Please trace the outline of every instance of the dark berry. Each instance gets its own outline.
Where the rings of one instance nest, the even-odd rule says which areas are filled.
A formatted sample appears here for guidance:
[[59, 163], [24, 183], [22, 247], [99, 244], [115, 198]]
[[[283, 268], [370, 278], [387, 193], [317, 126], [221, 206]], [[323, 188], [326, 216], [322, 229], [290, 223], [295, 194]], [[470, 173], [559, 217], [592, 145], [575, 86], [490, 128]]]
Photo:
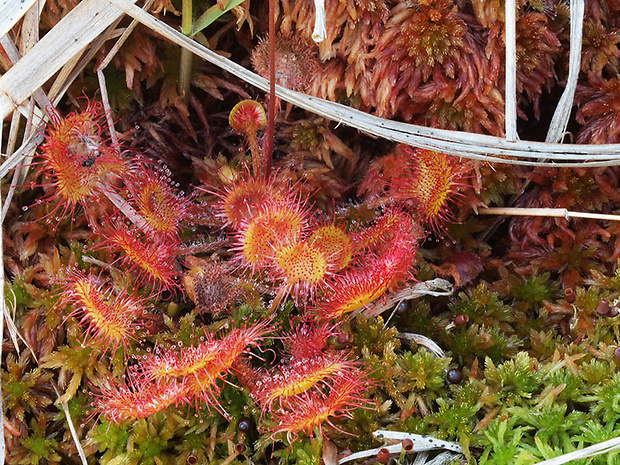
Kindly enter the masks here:
[[408, 309], [408, 305], [407, 302], [403, 301], [398, 304], [395, 311], [398, 316], [402, 316], [406, 314]]
[[238, 431], [243, 433], [247, 433], [252, 429], [253, 425], [253, 423], [251, 419], [247, 417], [241, 417], [238, 421], [237, 427]]
[[458, 369], [454, 368], [455, 369], [450, 369], [447, 373], [447, 380], [452, 384], [458, 384], [462, 381], [463, 377], [462, 371]]

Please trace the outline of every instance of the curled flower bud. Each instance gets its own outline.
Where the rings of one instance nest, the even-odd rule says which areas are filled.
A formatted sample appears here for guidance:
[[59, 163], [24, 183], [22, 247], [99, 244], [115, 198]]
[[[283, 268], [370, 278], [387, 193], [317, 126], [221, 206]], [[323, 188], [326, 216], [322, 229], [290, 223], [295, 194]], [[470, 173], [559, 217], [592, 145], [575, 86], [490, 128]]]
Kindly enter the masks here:
[[258, 132], [266, 127], [267, 121], [267, 116], [263, 107], [260, 103], [253, 100], [243, 100], [234, 106], [229, 115], [229, 123], [232, 128], [239, 133], [244, 134], [247, 138], [252, 157], [252, 164], [255, 176], [261, 175], [260, 158], [260, 153], [258, 141]]

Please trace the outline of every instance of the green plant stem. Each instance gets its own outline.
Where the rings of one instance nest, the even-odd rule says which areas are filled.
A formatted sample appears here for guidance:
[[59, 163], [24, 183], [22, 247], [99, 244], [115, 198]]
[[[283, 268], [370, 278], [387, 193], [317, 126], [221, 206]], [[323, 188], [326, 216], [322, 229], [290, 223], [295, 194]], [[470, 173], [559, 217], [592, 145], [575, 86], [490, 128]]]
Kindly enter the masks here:
[[[192, 62], [192, 54], [188, 49], [184, 48], [181, 51], [179, 78], [179, 93], [185, 102], [187, 102], [189, 98], [189, 91], [191, 82]], [[182, 17], [181, 32], [188, 37], [192, 34], [192, 0], [183, 0], [182, 7]]]

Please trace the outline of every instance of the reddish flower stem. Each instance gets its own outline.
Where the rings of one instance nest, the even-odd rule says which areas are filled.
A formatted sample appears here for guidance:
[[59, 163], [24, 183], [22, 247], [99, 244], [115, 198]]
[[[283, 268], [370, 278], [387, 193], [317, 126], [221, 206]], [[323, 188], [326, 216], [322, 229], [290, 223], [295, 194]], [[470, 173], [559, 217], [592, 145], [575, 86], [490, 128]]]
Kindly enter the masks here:
[[268, 122], [266, 130], [265, 139], [263, 146], [263, 175], [267, 178], [271, 170], [272, 158], [274, 142], [275, 125], [276, 109], [275, 84], [275, 0], [269, 0], [269, 74], [270, 88], [267, 115], [268, 115]]
[[[261, 177], [261, 157], [258, 140], [257, 131], [252, 129], [248, 129], [246, 134], [250, 148], [251, 155], [252, 159], [252, 163], [253, 171], [257, 177]], [[265, 178], [267, 175], [265, 173]], [[264, 169], [267, 171], [267, 168]]]

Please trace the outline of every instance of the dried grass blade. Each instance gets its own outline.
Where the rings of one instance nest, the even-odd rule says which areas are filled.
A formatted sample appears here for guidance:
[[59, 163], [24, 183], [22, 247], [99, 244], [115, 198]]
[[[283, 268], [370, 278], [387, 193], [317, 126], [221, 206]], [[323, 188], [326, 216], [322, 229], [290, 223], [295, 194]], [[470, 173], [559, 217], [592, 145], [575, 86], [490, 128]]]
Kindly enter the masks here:
[[[377, 430], [372, 434], [378, 439], [385, 439], [391, 441], [402, 441], [405, 439], [411, 439], [415, 447], [407, 452], [411, 453], [422, 452], [431, 450], [444, 449], [453, 453], [458, 454], [462, 454], [462, 449], [460, 445], [453, 442], [440, 440], [429, 436], [425, 436], [411, 433], [394, 431]], [[371, 457], [376, 457], [377, 453], [382, 449], [386, 449], [391, 454], [399, 454], [402, 450], [402, 443], [388, 445], [378, 448], [370, 449], [354, 453], [340, 459], [338, 464], [341, 464], [362, 458]]]
[[[14, 172], [12, 181], [6, 196], [5, 202], [3, 208], [0, 208], [1, 215], [0, 218], [0, 223], [4, 223], [5, 218], [15, 192], [17, 186], [21, 184], [25, 176], [25, 172], [28, 168], [24, 162], [28, 159], [23, 159]], [[31, 135], [33, 125], [34, 107], [34, 101], [30, 99], [30, 112], [24, 132], [24, 141]], [[18, 112], [14, 112], [14, 116], [19, 114]], [[14, 118], [12, 122], [16, 121]]]
[[8, 173], [12, 169], [19, 165], [20, 162], [26, 157], [31, 155], [40, 143], [42, 143], [44, 139], [43, 126], [39, 126], [25, 143], [14, 153], [7, 158], [5, 162], [0, 165], [0, 179], [4, 178]]
[[0, 3], [0, 18], [4, 18], [0, 23], [0, 37], [5, 36], [13, 27], [38, 0], [25, 0], [19, 1], [9, 0], [5, 0]]
[[478, 214], [485, 215], [500, 215], [523, 216], [555, 217], [568, 219], [573, 218], [581, 218], [599, 220], [616, 221], [620, 221], [620, 215], [602, 214], [597, 213], [579, 212], [570, 211], [563, 208], [530, 208], [508, 207], [490, 207], [478, 209]]
[[[83, 465], [88, 465], [85, 453], [82, 446], [78, 435], [73, 422], [67, 402], [61, 402], [60, 404], [62, 408], [66, 418], [70, 433], [75, 444], [79, 455]], [[53, 384], [54, 390], [58, 398], [62, 397], [56, 385]]]
[[[0, 38], [0, 43], [12, 63], [17, 63], [21, 58], [21, 54], [15, 44], [8, 35]], [[50, 104], [49, 100], [45, 94], [40, 88], [35, 88], [28, 97], [32, 96], [39, 106], [43, 108]], [[20, 110], [26, 118], [29, 118], [31, 111], [24, 105], [20, 106]], [[38, 109], [36, 109], [36, 114], [40, 119], [42, 116], [42, 112]]]
[[95, 39], [113, 22], [122, 14], [118, 9], [105, 0], [86, 0], [79, 4], [70, 12], [50, 31], [45, 35], [29, 53], [20, 60], [0, 78], [0, 118], [3, 119], [14, 110], [38, 88], [42, 85], [67, 62]]
[[559, 142], [564, 137], [571, 113], [576, 88], [580, 70], [583, 30], [584, 6], [584, 0], [570, 0], [570, 42], [569, 65], [569, 72], [565, 89], [556, 108], [545, 140], [552, 143]]
[[65, 64], [50, 89], [49, 98], [53, 101], [55, 106], [59, 102], [64, 94], [72, 83], [85, 68], [113, 32], [120, 19], [111, 24], [104, 33], [101, 34], [92, 44], [89, 50], [80, 58], [79, 54]]
[[442, 348], [435, 342], [429, 338], [423, 335], [414, 333], [401, 333], [400, 336], [401, 339], [410, 343], [413, 342], [426, 348], [436, 356], [441, 358], [446, 357], [446, 355]]
[[104, 107], [106, 120], [112, 141], [115, 147], [119, 147], [119, 142], [117, 133], [114, 124], [111, 107], [109, 101], [106, 82], [104, 73], [100, 68], [97, 73], [100, 89], [102, 101]]
[[516, 66], [517, 62], [516, 53], [516, 0], [506, 0], [505, 5], [505, 46], [506, 50], [505, 81], [505, 127], [506, 139], [511, 142], [518, 140], [517, 125], [517, 107], [516, 103], [517, 99], [516, 88]]
[[620, 438], [616, 438], [597, 444], [550, 459], [542, 462], [539, 462], [535, 465], [559, 465], [580, 459], [584, 459], [611, 452], [620, 449]]

